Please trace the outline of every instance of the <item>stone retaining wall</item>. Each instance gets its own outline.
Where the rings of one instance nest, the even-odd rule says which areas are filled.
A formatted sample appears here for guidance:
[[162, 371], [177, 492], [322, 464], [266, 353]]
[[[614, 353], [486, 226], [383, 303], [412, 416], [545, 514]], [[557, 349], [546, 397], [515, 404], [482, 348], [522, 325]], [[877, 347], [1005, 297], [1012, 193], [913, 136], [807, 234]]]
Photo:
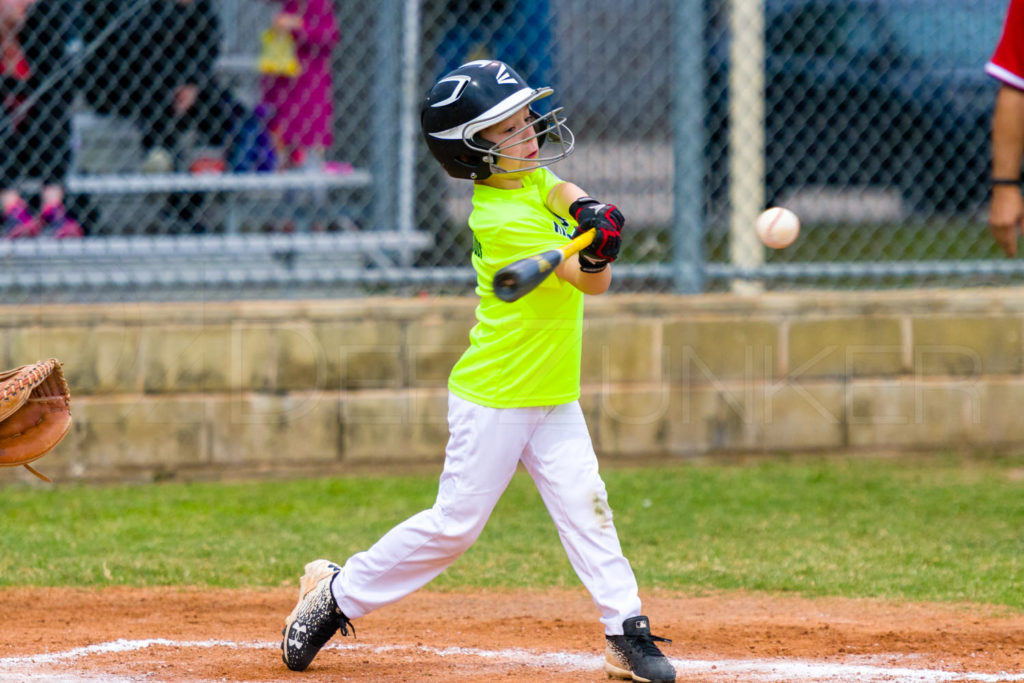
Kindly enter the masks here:
[[[73, 393], [73, 433], [39, 466], [57, 480], [139, 479], [344, 470], [390, 463], [440, 462], [446, 438], [446, 377], [465, 345], [476, 299], [369, 299], [333, 301], [85, 305], [0, 307], [0, 359], [6, 368], [53, 356], [62, 359]], [[1014, 449], [1024, 445], [1024, 423], [1017, 405], [1024, 405], [1024, 289], [942, 291], [770, 294], [757, 297], [620, 295], [591, 298], [587, 303], [582, 402], [601, 459], [749, 452], [838, 452], [859, 449]], [[30, 475], [17, 469], [0, 471], [7, 481]]]

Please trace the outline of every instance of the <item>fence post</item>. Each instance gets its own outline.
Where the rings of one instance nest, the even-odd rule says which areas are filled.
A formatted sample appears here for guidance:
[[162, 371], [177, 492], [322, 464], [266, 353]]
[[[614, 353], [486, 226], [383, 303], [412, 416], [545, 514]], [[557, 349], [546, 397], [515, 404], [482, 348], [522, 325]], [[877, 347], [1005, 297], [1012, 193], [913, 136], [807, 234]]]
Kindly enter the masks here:
[[401, 16], [399, 0], [378, 0], [375, 14], [374, 43], [376, 58], [371, 77], [371, 95], [374, 105], [371, 117], [373, 138], [371, 167], [373, 175], [374, 195], [372, 213], [375, 230], [394, 230], [397, 219], [397, 163], [395, 142], [400, 132], [399, 111], [401, 87], [399, 56], [401, 52], [400, 23], [397, 18]]
[[704, 112], [703, 31], [704, 21], [702, 1], [672, 2], [672, 64], [674, 77], [672, 84], [672, 117], [674, 184], [673, 188], [672, 263], [674, 291], [682, 293], [699, 293], [703, 287], [703, 238], [704, 230], [703, 149], [704, 131], [703, 120]]
[[[729, 63], [729, 175], [730, 221], [730, 254], [732, 265], [742, 268], [754, 268], [764, 263], [764, 249], [752, 227], [765, 202], [765, 177], [764, 84], [765, 80], [764, 43], [764, 0], [731, 0], [729, 20], [731, 32]], [[764, 290], [761, 282], [734, 280], [731, 288], [738, 293], [754, 294]]]
[[[419, 38], [421, 31], [420, 0], [404, 0], [403, 21], [403, 38], [401, 124], [401, 132], [399, 146], [399, 179], [397, 191], [398, 219], [398, 230], [403, 233], [415, 230], [416, 146], [419, 141], [419, 115], [418, 106], [422, 96], [418, 93], [419, 73]], [[404, 267], [412, 266], [413, 252], [409, 249], [403, 249], [400, 264]]]

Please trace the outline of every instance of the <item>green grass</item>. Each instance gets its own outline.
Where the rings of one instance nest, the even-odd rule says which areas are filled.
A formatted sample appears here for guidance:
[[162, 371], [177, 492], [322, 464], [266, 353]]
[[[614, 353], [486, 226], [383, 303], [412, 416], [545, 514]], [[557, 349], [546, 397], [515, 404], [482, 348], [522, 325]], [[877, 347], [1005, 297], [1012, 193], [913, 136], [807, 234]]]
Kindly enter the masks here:
[[[742, 464], [675, 464], [649, 469], [607, 469], [604, 473], [622, 542], [642, 586], [697, 591], [725, 589], [794, 592], [807, 595], [869, 596], [916, 600], [969, 601], [1024, 608], [1020, 585], [1024, 572], [1024, 458], [967, 459], [938, 455], [908, 459], [768, 458]], [[436, 475], [213, 484], [209, 483], [106, 487], [0, 488], [0, 586], [43, 585], [99, 586], [132, 585], [271, 586], [294, 581], [304, 562], [320, 555], [339, 560], [370, 545], [396, 523], [433, 503]], [[518, 473], [477, 544], [434, 582], [432, 588], [578, 586], [530, 478]]]
[[[984, 217], [973, 218], [914, 217], [895, 222], [871, 223], [848, 223], [832, 221], [804, 221], [799, 237], [791, 246], [781, 250], [765, 250], [766, 261], [770, 263], [806, 262], [831, 262], [961, 260], [980, 260], [1005, 258], [991, 237]], [[668, 256], [672, 238], [672, 226], [660, 225], [643, 227], [623, 243], [621, 261], [629, 263], [651, 263], [664, 261]], [[729, 243], [731, 227], [723, 218], [706, 225], [702, 248], [705, 259], [712, 262], [729, 262], [731, 258]]]

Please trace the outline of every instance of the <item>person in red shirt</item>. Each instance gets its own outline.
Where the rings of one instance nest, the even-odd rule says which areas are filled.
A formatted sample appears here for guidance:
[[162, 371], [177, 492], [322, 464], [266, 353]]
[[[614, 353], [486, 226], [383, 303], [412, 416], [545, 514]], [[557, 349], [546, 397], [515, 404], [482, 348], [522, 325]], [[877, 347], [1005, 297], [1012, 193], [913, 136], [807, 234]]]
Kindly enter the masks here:
[[990, 228], [994, 238], [1007, 256], [1015, 256], [1017, 252], [1017, 235], [1024, 232], [1024, 197], [1021, 190], [1021, 166], [1024, 155], [1024, 0], [1011, 0], [1004, 23], [1002, 35], [993, 55], [985, 68], [986, 72], [1001, 82], [994, 109], [991, 133], [992, 163], [992, 197], [989, 220]]

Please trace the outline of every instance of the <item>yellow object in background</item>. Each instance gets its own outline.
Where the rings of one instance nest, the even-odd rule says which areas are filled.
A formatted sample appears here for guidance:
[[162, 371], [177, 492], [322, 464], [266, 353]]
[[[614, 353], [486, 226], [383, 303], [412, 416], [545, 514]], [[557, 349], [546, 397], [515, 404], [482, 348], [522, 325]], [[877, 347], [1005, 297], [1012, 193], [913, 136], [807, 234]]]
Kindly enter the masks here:
[[294, 41], [290, 33], [271, 28], [263, 32], [261, 40], [261, 49], [258, 61], [258, 69], [260, 73], [269, 75], [290, 76], [297, 76], [300, 70]]

